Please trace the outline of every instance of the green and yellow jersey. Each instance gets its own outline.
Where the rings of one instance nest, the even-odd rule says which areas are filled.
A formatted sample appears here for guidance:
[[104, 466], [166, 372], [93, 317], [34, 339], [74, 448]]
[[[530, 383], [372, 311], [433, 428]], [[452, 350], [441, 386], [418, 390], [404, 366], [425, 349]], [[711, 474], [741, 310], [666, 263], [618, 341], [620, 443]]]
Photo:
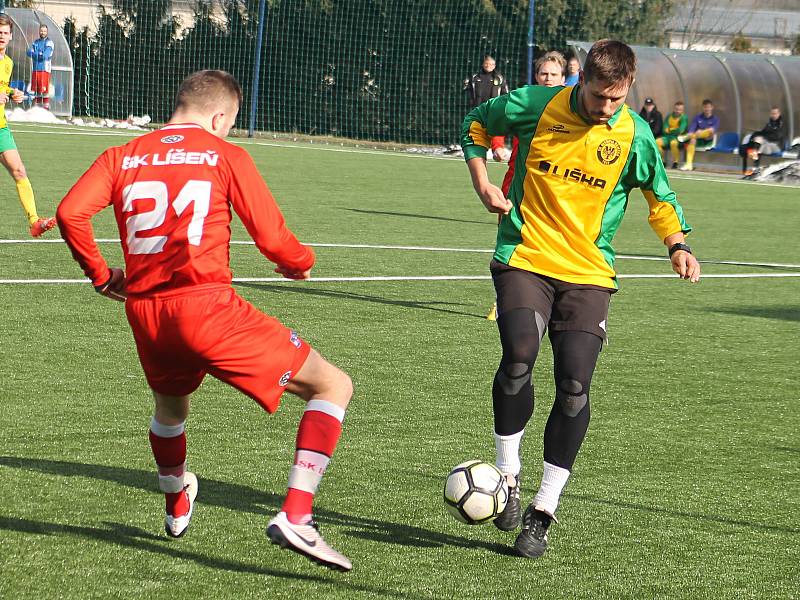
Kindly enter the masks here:
[[685, 113], [678, 115], [674, 113], [670, 113], [666, 120], [666, 124], [663, 130], [663, 134], [666, 136], [670, 136], [675, 137], [684, 133], [685, 133], [688, 127], [688, 119]]
[[622, 106], [606, 124], [588, 124], [577, 112], [577, 87], [527, 86], [481, 104], [468, 114], [463, 124], [462, 143], [465, 159], [485, 158], [491, 136], [513, 134], [520, 140], [515, 172], [508, 195], [513, 204], [512, 212], [502, 218], [498, 231], [494, 258], [502, 263], [564, 281], [616, 289], [615, 254], [611, 241], [622, 220], [631, 189], [640, 187], [650, 207], [649, 223], [661, 240], [674, 233], [690, 231], [674, 193], [670, 188], [657, 146], [647, 123], [626, 105]]
[[[13, 67], [13, 61], [9, 56], [5, 55], [0, 60], [0, 91], [6, 92], [9, 96], [14, 92], [10, 85]], [[0, 104], [0, 128], [3, 128], [7, 127], [7, 121], [5, 111], [5, 104]]]

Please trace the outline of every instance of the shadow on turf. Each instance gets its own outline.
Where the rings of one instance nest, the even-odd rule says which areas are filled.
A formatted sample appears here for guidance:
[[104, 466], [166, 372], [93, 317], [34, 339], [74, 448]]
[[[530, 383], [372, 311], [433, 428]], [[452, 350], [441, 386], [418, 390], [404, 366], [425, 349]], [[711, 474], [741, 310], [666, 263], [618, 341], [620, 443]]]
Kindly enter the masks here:
[[392, 300], [378, 296], [333, 290], [316, 288], [242, 282], [237, 282], [235, 286], [248, 287], [261, 290], [272, 290], [283, 294], [290, 292], [308, 295], [343, 299], [370, 302], [380, 304], [426, 310], [476, 318], [485, 319], [485, 315], [483, 315], [438, 307], [434, 305], [465, 306], [467, 304], [451, 302], [418, 301], [404, 300]]
[[[450, 535], [428, 529], [374, 519], [362, 518], [320, 508], [315, 510], [315, 514], [321, 522], [335, 524], [343, 528], [344, 534], [357, 538], [378, 542], [423, 548], [447, 546], [487, 550], [499, 554], [515, 556], [513, 549], [505, 545]], [[0, 456], [0, 466], [68, 477], [89, 477], [155, 493], [157, 489], [155, 472], [101, 465], [18, 457]], [[279, 509], [283, 500], [283, 496], [267, 491], [260, 491], [248, 486], [205, 478], [200, 474], [200, 492], [197, 499], [198, 505], [209, 505], [239, 511], [262, 514]], [[160, 510], [162, 503], [153, 505]]]
[[484, 226], [492, 223], [486, 220], [482, 221], [463, 219], [433, 215], [413, 213], [407, 213], [387, 211], [381, 211], [369, 210], [345, 207], [341, 207], [341, 210], [365, 214], [405, 217], [453, 222], [477, 224]]
[[174, 559], [194, 562], [203, 567], [235, 572], [311, 582], [315, 584], [326, 584], [355, 591], [399, 598], [418, 598], [402, 592], [349, 583], [338, 578], [332, 578], [316, 575], [300, 574], [255, 564], [210, 557], [204, 554], [181, 549], [180, 544], [161, 536], [155, 535], [139, 528], [112, 522], [104, 522], [105, 528], [58, 524], [4, 516], [0, 516], [0, 529], [38, 535], [66, 535], [86, 538], [133, 549], [167, 556]]
[[800, 529], [761, 523], [745, 520], [733, 519], [711, 515], [663, 508], [641, 504], [620, 501], [612, 499], [605, 499], [583, 494], [566, 493], [565, 496], [588, 503], [612, 506], [613, 507], [667, 515], [675, 517], [687, 518], [755, 529], [794, 534], [800, 534]]
[[[612, 499], [605, 499], [583, 494], [565, 492], [564, 497], [588, 503], [612, 506], [625, 509], [641, 511], [714, 522], [729, 525], [795, 534], [800, 534], [800, 529], [779, 526], [743, 520], [739, 520], [698, 513], [688, 512], [620, 501]], [[794, 452], [800, 452], [800, 450], [794, 448], [780, 447], [776, 449]], [[523, 484], [521, 491], [533, 492], [536, 488], [529, 488]], [[442, 479], [432, 475], [421, 475], [427, 478]]]
[[744, 316], [796, 322], [800, 321], [800, 307], [795, 306], [791, 307], [738, 306], [729, 308], [715, 308], [710, 310], [713, 312], [740, 316]]

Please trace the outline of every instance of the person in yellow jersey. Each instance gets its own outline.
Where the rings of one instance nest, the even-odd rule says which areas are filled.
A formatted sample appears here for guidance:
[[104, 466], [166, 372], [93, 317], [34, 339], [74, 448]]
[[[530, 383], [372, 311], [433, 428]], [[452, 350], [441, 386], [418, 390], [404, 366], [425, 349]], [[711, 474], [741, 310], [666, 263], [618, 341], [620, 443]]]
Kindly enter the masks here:
[[13, 67], [13, 60], [5, 54], [13, 34], [13, 22], [6, 14], [0, 14], [0, 161], [15, 181], [18, 196], [29, 223], [30, 234], [34, 237], [38, 237], [55, 226], [56, 218], [43, 218], [38, 215], [33, 190], [11, 132], [8, 127], [5, 112], [5, 105], [10, 100], [20, 104], [24, 98], [22, 91], [10, 88], [10, 83]]
[[[536, 84], [548, 87], [561, 86], [565, 85], [567, 62], [563, 55], [557, 51], [549, 51], [537, 59], [534, 65], [535, 80]], [[516, 137], [512, 137], [512, 149], [508, 164], [508, 168], [501, 185], [502, 192], [507, 195], [516, 169], [515, 163], [519, 152], [519, 142]], [[497, 306], [495, 301], [487, 316], [487, 320], [495, 321], [497, 316]], [[498, 225], [500, 220], [498, 215]]]
[[[502, 356], [492, 388], [497, 465], [509, 483], [510, 498], [505, 510], [495, 520], [496, 527], [509, 532], [523, 526], [514, 543], [518, 554], [533, 559], [547, 550], [548, 530], [588, 427], [590, 383], [606, 333], [610, 296], [617, 288], [612, 239], [621, 222], [631, 189], [640, 187], [649, 206], [649, 224], [666, 247], [673, 271], [680, 277], [697, 283], [701, 268], [684, 239], [690, 229], [667, 179], [658, 148], [648, 124], [623, 102], [635, 77], [636, 58], [631, 48], [620, 41], [602, 40], [594, 44], [584, 62], [582, 83], [574, 87], [526, 86], [477, 106], [467, 115], [462, 128], [462, 146], [475, 191], [488, 211], [502, 215], [490, 269], [495, 287]], [[544, 332], [548, 330], [554, 357], [556, 397], [544, 431], [544, 467], [540, 488], [523, 515], [520, 502], [520, 442], [533, 410], [532, 371]], [[508, 197], [488, 180], [485, 155], [492, 136], [510, 134], [519, 137], [519, 155]]]

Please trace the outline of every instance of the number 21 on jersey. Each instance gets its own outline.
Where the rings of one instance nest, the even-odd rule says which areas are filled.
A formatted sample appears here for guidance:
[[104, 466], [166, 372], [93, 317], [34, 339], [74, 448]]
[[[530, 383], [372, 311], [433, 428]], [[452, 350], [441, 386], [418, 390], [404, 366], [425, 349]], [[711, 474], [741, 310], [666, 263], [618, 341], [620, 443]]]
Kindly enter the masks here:
[[[135, 201], [149, 199], [155, 200], [155, 205], [151, 210], [134, 214], [126, 219], [127, 243], [129, 254], [153, 254], [161, 252], [169, 236], [157, 236], [141, 237], [137, 234], [146, 232], [163, 225], [170, 207], [168, 187], [163, 181], [138, 181], [124, 188], [122, 195], [123, 201], [123, 212], [131, 212]], [[171, 207], [179, 218], [191, 204], [192, 210], [192, 218], [188, 227], [187, 236], [189, 244], [199, 246], [202, 238], [204, 221], [209, 211], [212, 185], [210, 181], [188, 180], [171, 203]]]

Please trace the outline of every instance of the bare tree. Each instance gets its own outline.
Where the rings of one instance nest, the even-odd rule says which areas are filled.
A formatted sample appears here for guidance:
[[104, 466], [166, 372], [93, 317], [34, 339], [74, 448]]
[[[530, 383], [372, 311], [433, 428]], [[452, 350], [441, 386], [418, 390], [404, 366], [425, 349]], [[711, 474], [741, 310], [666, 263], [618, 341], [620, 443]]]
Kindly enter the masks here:
[[729, 37], [734, 35], [745, 27], [755, 11], [761, 8], [769, 0], [750, 0], [746, 2], [739, 0], [689, 0], [682, 5], [677, 7], [673, 21], [675, 25], [674, 32], [678, 37], [683, 48], [694, 49], [722, 36]]
[[6, 0], [5, 5], [10, 8], [27, 8], [34, 9], [38, 8], [38, 4], [37, 0]]

